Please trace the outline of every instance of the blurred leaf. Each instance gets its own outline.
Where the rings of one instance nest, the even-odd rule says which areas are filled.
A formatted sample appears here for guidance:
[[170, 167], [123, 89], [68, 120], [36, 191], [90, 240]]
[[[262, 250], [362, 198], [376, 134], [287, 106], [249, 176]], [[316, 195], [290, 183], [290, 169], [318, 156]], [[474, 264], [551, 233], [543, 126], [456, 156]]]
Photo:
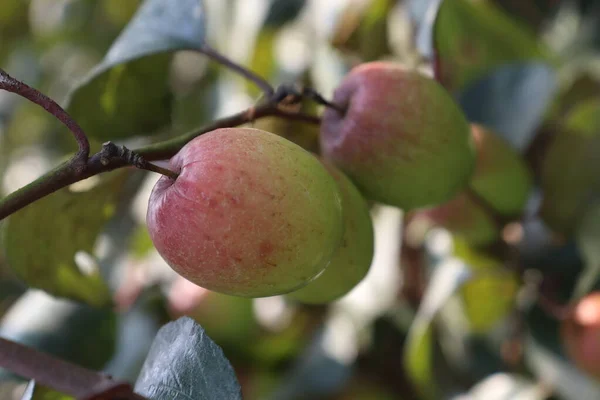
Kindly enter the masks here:
[[558, 127], [558, 131], [550, 144], [543, 161], [541, 175], [541, 184], [544, 196], [540, 213], [542, 218], [546, 224], [556, 231], [568, 234], [572, 233], [584, 216], [586, 210], [600, 199], [600, 181], [598, 177], [600, 162], [598, 155], [600, 148], [600, 119], [598, 115], [600, 108], [600, 101], [593, 98], [581, 103], [572, 109]]
[[463, 89], [466, 85], [482, 76], [493, 68], [503, 64], [517, 61], [536, 60], [543, 61], [548, 59], [547, 52], [536, 39], [532, 32], [517, 23], [491, 3], [486, 1], [452, 0], [443, 1], [437, 13], [434, 28], [434, 44], [436, 52], [436, 69], [439, 73], [439, 80], [452, 92], [457, 92]]
[[[54, 298], [43, 292], [30, 289], [12, 306], [0, 321], [0, 336], [7, 338], [88, 368], [101, 369], [113, 353], [115, 344], [116, 322], [116, 316], [112, 310], [98, 309], [61, 299]], [[7, 372], [1, 369], [0, 380], [6, 379]]]
[[436, 315], [449, 299], [469, 278], [471, 273], [463, 262], [452, 258], [448, 258], [435, 266], [417, 313], [409, 330], [404, 351], [404, 364], [408, 374], [423, 397], [429, 399], [437, 398], [433, 372], [433, 352], [434, 340], [432, 323]]
[[564, 399], [596, 399], [600, 398], [600, 384], [584, 375], [580, 372], [571, 364], [564, 359], [560, 358], [541, 345], [532, 336], [527, 336], [524, 347], [527, 366], [533, 371], [536, 377], [544, 382], [548, 382], [552, 384], [554, 391]]
[[580, 275], [573, 294], [573, 299], [579, 299], [589, 292], [594, 286], [600, 276], [600, 206], [596, 205], [588, 211], [583, 219], [581, 224], [576, 233], [576, 240], [585, 262], [585, 270]]
[[203, 328], [197, 324], [189, 317], [182, 317], [176, 321], [168, 323], [160, 329], [154, 341], [135, 386], [136, 393], [146, 396], [153, 400], [168, 400], [181, 397], [192, 399], [241, 399], [241, 390], [233, 369], [220, 348], [206, 334]]
[[199, 81], [187, 87], [186, 92], [176, 98], [173, 107], [173, 123], [172, 130], [175, 135], [193, 130], [208, 123], [215, 114], [220, 100], [219, 85], [219, 69], [209, 65], [208, 71]]
[[418, 50], [422, 55], [429, 59], [434, 59], [434, 51], [433, 47], [434, 41], [433, 37], [434, 31], [434, 26], [438, 12], [443, 0], [407, 0], [409, 13], [412, 21], [416, 28], [415, 31], [415, 43]]
[[[254, 48], [251, 57], [249, 68], [260, 76], [268, 80], [274, 78], [278, 71], [278, 67], [275, 57], [275, 44], [282, 27], [297, 18], [306, 5], [306, 0], [272, 0], [268, 10], [262, 27], [255, 40]], [[251, 82], [247, 81], [246, 86], [251, 96], [258, 96], [262, 91]]]
[[21, 400], [75, 400], [72, 396], [65, 395], [53, 390], [36, 384], [34, 380], [30, 380], [24, 393]]
[[378, 60], [384, 56], [391, 53], [390, 45], [388, 37], [388, 19], [390, 12], [395, 4], [395, 0], [372, 0], [365, 7], [360, 7], [355, 3], [349, 2], [338, 22], [331, 40], [333, 46], [342, 50], [355, 53], [362, 62]]
[[179, 50], [196, 49], [203, 46], [205, 37], [204, 9], [201, 0], [181, 0], [177, 2], [165, 2], [161, 0], [146, 0], [124, 30], [113, 44], [101, 63], [81, 82], [70, 92], [67, 110], [89, 135], [99, 140], [117, 139], [140, 135], [151, 135], [169, 124], [171, 119], [171, 95], [168, 84], [169, 70], [172, 53]]
[[76, 255], [85, 253], [93, 259], [95, 243], [104, 226], [114, 215], [120, 195], [120, 190], [132, 171], [121, 170], [109, 174], [96, 186], [86, 192], [74, 192], [69, 188], [65, 188], [37, 201], [12, 215], [7, 219], [3, 227], [3, 244], [6, 254], [7, 263], [17, 276], [32, 287], [43, 289], [56, 296], [65, 297], [100, 307], [111, 303], [111, 295], [107, 286], [97, 270], [83, 272], [76, 260]]
[[278, 28], [290, 22], [296, 18], [304, 8], [307, 2], [306, 0], [271, 0], [271, 4], [266, 17], [264, 25], [270, 28]]
[[533, 139], [537, 128], [541, 125], [542, 119], [555, 93], [557, 84], [555, 71], [547, 64], [535, 62], [520, 63], [522, 62], [494, 68], [475, 81], [468, 85], [459, 95], [459, 101], [469, 121], [479, 123], [499, 134], [515, 148], [520, 151], [524, 151]]
[[[293, 367], [282, 381], [279, 388], [272, 393], [268, 398], [274, 400], [294, 400], [320, 398], [333, 395], [341, 390], [348, 382], [352, 375], [352, 358], [347, 359], [343, 354], [348, 346], [348, 340], [354, 336], [356, 332], [350, 332], [355, 328], [351, 325], [346, 326], [347, 330], [343, 332], [332, 323], [317, 331], [298, 358]], [[336, 345], [330, 342], [336, 340]]]
[[543, 386], [521, 376], [515, 374], [501, 373], [496, 373], [489, 376], [475, 385], [468, 393], [468, 400], [546, 400], [548, 397], [547, 389]]
[[513, 309], [519, 287], [519, 283], [517, 275], [508, 271], [504, 266], [503, 262], [474, 249], [459, 241], [455, 241], [455, 255], [467, 264], [472, 273], [472, 278], [461, 287], [460, 291], [463, 302], [464, 309], [470, 323], [471, 332], [477, 334], [487, 334], [500, 322], [510, 315]]
[[117, 315], [116, 341], [113, 356], [102, 368], [103, 372], [115, 378], [129, 382], [135, 382], [141, 370], [148, 352], [157, 333], [163, 324], [169, 321], [165, 306], [165, 299], [159, 287], [153, 286], [142, 293], [136, 300], [134, 305], [128, 310]]

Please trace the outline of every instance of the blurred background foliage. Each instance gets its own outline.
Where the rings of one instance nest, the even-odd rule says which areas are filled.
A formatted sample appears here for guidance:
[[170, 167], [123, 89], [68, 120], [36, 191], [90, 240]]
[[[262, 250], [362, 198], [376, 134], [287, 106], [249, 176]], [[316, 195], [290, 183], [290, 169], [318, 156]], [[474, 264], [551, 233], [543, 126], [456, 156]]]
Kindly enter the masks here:
[[[600, 265], [598, 217], [600, 155], [600, 4], [593, 0], [204, 0], [202, 35], [178, 39], [207, 41], [210, 45], [276, 84], [295, 80], [313, 87], [329, 98], [344, 74], [359, 62], [384, 59], [397, 61], [437, 76], [459, 102], [469, 119], [489, 128], [509, 142], [533, 173], [535, 186], [524, 215], [505, 227], [491, 246], [481, 246], [466, 235], [428, 226], [421, 218], [405, 218], [400, 210], [376, 205], [372, 209], [376, 234], [376, 254], [368, 277], [344, 298], [328, 306], [303, 306], [282, 298], [242, 299], [206, 291], [174, 275], [152, 247], [144, 222], [148, 194], [157, 177], [138, 171], [112, 173], [76, 184], [34, 206], [2, 226], [9, 249], [0, 255], [0, 334], [91, 368], [134, 382], [159, 327], [185, 314], [202, 325], [232, 363], [246, 399], [405, 399], [532, 399], [600, 399], [600, 384], [570, 362], [560, 342], [560, 322], [546, 303], [563, 304], [597, 288]], [[172, 137], [254, 104], [261, 94], [256, 87], [196, 53], [176, 48], [126, 61], [110, 51], [116, 41], [133, 52], [132, 41], [118, 39], [142, 2], [137, 0], [2, 0], [0, 7], [0, 67], [63, 104], [89, 132], [95, 149], [107, 138], [132, 147]], [[75, 149], [74, 141], [54, 119], [38, 107], [6, 92], [0, 92], [0, 192], [5, 196], [53, 167]], [[318, 127], [268, 117], [252, 124], [283, 136], [313, 151], [317, 149]], [[0, 399], [19, 399], [27, 383], [3, 370], [0, 376]], [[67, 399], [40, 387], [33, 399]], [[320, 112], [314, 105], [303, 105], [307, 112]], [[3, 260], [11, 258], [11, 270]]]

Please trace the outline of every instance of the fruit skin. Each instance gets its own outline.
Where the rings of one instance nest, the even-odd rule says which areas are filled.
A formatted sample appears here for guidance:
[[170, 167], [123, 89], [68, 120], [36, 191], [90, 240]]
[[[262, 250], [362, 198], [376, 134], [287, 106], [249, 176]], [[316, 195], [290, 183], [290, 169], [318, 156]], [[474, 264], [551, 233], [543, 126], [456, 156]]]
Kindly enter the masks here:
[[337, 250], [325, 272], [301, 289], [288, 294], [287, 297], [308, 304], [323, 304], [336, 300], [349, 292], [365, 277], [370, 268], [374, 252], [374, 234], [372, 221], [369, 210], [368, 204], [354, 184], [341, 171], [328, 161], [322, 160], [324, 165], [337, 182], [342, 198], [342, 206], [344, 221], [344, 234], [341, 246]]
[[325, 111], [321, 128], [320, 143], [324, 156], [338, 165], [367, 197], [376, 201], [408, 210], [440, 204], [451, 199], [467, 184], [475, 166], [475, 153], [468, 122], [458, 106], [442, 86], [432, 79], [392, 62], [370, 62], [355, 67], [343, 80], [334, 93], [333, 102], [347, 109], [343, 116], [330, 107]]
[[471, 124], [471, 131], [477, 151], [477, 159], [475, 171], [469, 183], [472, 190], [489, 204], [498, 214], [511, 216], [521, 213], [529, 197], [533, 184], [532, 174], [525, 162], [511, 145], [497, 134], [479, 124]]
[[170, 162], [171, 169], [181, 174], [175, 181], [163, 176], [155, 186], [150, 196], [147, 221], [150, 236], [158, 252], [173, 269], [188, 280], [207, 289], [226, 294], [244, 297], [264, 297], [287, 293], [303, 286], [320, 274], [327, 266], [343, 235], [341, 196], [333, 179], [315, 156], [293, 143], [276, 135], [261, 130], [246, 128], [228, 128], [212, 131], [189, 142]]
[[600, 292], [593, 292], [580, 300], [576, 305], [572, 313], [568, 319], [564, 321], [561, 327], [561, 336], [564, 348], [570, 359], [582, 370], [599, 381], [600, 379]]
[[[502, 138], [490, 130], [478, 124], [471, 124], [471, 131], [477, 151], [477, 158], [475, 170], [468, 185], [468, 190], [464, 190], [451, 200], [441, 205], [431, 208], [417, 211], [409, 215], [409, 219], [416, 221], [425, 221], [432, 225], [442, 226], [455, 235], [460, 237], [472, 245], [479, 246], [485, 246], [495, 241], [499, 237], [501, 225], [494, 221], [494, 214], [510, 217], [521, 213], [529, 197], [533, 184], [532, 174], [528, 167], [516, 151]], [[485, 202], [486, 206], [481, 203]]]

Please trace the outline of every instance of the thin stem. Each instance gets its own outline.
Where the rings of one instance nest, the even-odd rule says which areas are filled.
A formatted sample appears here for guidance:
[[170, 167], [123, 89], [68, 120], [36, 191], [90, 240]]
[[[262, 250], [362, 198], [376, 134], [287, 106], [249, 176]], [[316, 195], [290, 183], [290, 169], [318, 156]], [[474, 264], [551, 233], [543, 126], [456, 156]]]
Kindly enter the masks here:
[[274, 89], [270, 83], [252, 71], [236, 63], [218, 52], [205, 43], [202, 47], [197, 49], [197, 51], [207, 56], [213, 60], [219, 63], [244, 77], [245, 78], [251, 81], [266, 94], [270, 96], [274, 91]]
[[59, 106], [56, 102], [37, 90], [12, 77], [0, 68], [0, 88], [18, 95], [27, 99], [43, 108], [64, 124], [73, 134], [78, 144], [79, 149], [73, 160], [73, 165], [78, 168], [83, 168], [90, 152], [90, 146], [87, 136], [83, 130], [63, 108]]
[[311, 99], [316, 102], [316, 103], [327, 107], [336, 110], [339, 114], [343, 116], [347, 110], [343, 107], [339, 105], [327, 100], [315, 90], [311, 88], [307, 87], [303, 91], [303, 95]]
[[179, 176], [180, 175], [166, 168], [161, 167], [151, 163], [146, 162], [143, 167], [139, 167], [140, 169], [144, 169], [150, 171], [164, 175], [173, 180], [176, 180]]
[[[32, 203], [69, 185], [95, 175], [130, 165], [126, 160], [118, 157], [108, 157], [101, 151], [89, 157], [83, 169], [77, 167], [71, 162], [66, 163], [45, 174], [31, 183], [21, 188], [0, 200], [0, 221], [17, 211]], [[134, 150], [134, 152], [147, 161], [165, 160], [173, 156], [187, 143], [196, 137], [219, 128], [239, 126], [263, 117], [273, 116], [315, 124], [320, 124], [320, 118], [300, 113], [293, 113], [284, 111], [271, 104], [264, 104], [216, 121], [197, 131], [191, 132], [164, 142]]]
[[106, 398], [99, 395], [109, 392], [113, 392], [117, 389], [122, 399], [141, 400], [145, 398], [134, 393], [130, 385], [117, 382], [107, 376], [60, 359], [34, 349], [6, 339], [0, 338], [0, 367], [7, 369], [20, 376], [32, 379], [44, 386], [81, 399]]

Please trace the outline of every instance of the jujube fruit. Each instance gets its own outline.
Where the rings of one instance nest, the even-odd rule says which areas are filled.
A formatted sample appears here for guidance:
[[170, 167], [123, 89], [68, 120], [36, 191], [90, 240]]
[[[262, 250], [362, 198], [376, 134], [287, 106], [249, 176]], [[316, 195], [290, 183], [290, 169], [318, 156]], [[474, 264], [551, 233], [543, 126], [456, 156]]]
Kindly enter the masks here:
[[458, 106], [444, 88], [434, 80], [422, 74], [391, 62], [373, 62], [360, 65], [349, 72], [334, 93], [333, 102], [345, 110], [344, 114], [330, 107], [325, 111], [321, 128], [320, 142], [324, 156], [337, 164], [354, 182], [367, 198], [407, 210], [440, 204], [453, 198], [467, 183], [475, 165], [475, 153], [468, 122]]
[[158, 252], [175, 271], [197, 285], [221, 293], [245, 297], [262, 297], [288, 293], [305, 285], [324, 270], [341, 242], [343, 227], [340, 193], [334, 180], [316, 157], [288, 140], [261, 130], [246, 128], [228, 128], [212, 131], [189, 142], [170, 162], [170, 168], [180, 174], [175, 181], [164, 176], [157, 182], [150, 196], [147, 223], [151, 238]]
[[374, 235], [372, 221], [367, 202], [352, 182], [337, 168], [329, 162], [322, 160], [324, 165], [336, 181], [341, 194], [344, 223], [344, 234], [341, 246], [336, 251], [328, 267], [321, 275], [304, 287], [289, 294], [288, 297], [304, 303], [313, 304], [327, 303], [338, 299], [352, 290], [366, 275], [369, 270], [372, 261], [374, 250]]
[[594, 292], [589, 294], [577, 302], [570, 316], [563, 323], [561, 329], [561, 337], [565, 351], [574, 364], [594, 378], [600, 379], [600, 292]]

